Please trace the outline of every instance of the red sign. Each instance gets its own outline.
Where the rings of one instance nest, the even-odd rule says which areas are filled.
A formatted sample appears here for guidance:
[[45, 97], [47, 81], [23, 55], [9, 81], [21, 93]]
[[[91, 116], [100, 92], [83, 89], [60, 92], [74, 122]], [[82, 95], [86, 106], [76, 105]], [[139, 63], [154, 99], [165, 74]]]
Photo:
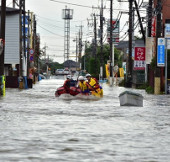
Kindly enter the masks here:
[[135, 51], [134, 62], [134, 70], [144, 70], [145, 68], [145, 47], [135, 47]]
[[141, 61], [145, 61], [145, 47], [135, 47], [135, 60]]
[[152, 24], [151, 33], [151, 37], [155, 37], [156, 35], [156, 16], [152, 17]]

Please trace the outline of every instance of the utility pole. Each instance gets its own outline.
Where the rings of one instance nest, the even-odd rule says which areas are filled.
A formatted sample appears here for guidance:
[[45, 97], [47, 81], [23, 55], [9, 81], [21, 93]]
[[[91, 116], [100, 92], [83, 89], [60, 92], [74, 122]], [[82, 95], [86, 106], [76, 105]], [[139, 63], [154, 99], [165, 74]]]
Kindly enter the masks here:
[[[38, 50], [37, 47], [38, 49], [37, 42], [37, 26], [36, 17], [34, 14], [33, 19], [33, 47], [35, 52], [34, 57], [34, 63], [36, 63], [37, 65], [37, 70], [38, 72], [38, 56], [39, 58], [38, 54]], [[36, 79], [34, 74], [34, 82], [36, 82]]]
[[152, 1], [154, 0], [149, 0], [148, 11], [148, 37], [151, 37], [152, 23]]
[[101, 0], [101, 4], [100, 15], [100, 78], [103, 79], [103, 74], [104, 71], [103, 68], [104, 70], [103, 65], [104, 67], [103, 63], [104, 65], [103, 61], [104, 63], [103, 56], [103, 0]]
[[144, 31], [142, 22], [141, 17], [139, 11], [138, 5], [136, 1], [137, 0], [134, 0], [136, 10], [138, 17], [139, 22], [142, 34], [144, 42], [145, 45], [145, 32]]
[[96, 22], [96, 16], [94, 13], [94, 52], [95, 64], [96, 66], [96, 63], [97, 59], [96, 61], [97, 55], [97, 35], [96, 28], [97, 30], [96, 25], [97, 27]]
[[1, 40], [1, 46], [0, 61], [0, 96], [5, 96], [5, 86], [4, 71], [4, 64], [5, 48], [5, 32], [6, 16], [6, 0], [1, 0], [1, 32], [0, 36]]
[[76, 34], [76, 38], [72, 41], [76, 43], [76, 65], [77, 63], [76, 67], [76, 71], [77, 69], [78, 62], [79, 64], [78, 59], [79, 61], [78, 54], [78, 39]]
[[78, 63], [78, 39], [76, 35], [76, 41], [75, 39], [76, 43], [76, 63]]
[[13, 8], [15, 8], [15, 4], [16, 2], [15, 1], [17, 0], [13, 0]]
[[113, 41], [112, 43], [113, 39], [112, 41], [113, 37], [112, 39], [113, 31], [113, 27], [112, 22], [113, 16], [112, 12], [113, 14], [113, 0], [110, 0], [110, 86], [114, 85], [113, 84], [113, 64], [112, 59], [113, 55], [112, 57], [113, 53]]
[[127, 86], [130, 87], [132, 86], [132, 76], [133, 68], [132, 64], [133, 66], [132, 61], [132, 39], [133, 35], [132, 31], [133, 27], [133, 0], [129, 0], [129, 31], [128, 29], [129, 35], [129, 52], [128, 59], [127, 68], [128, 66], [127, 71], [127, 76], [128, 74], [127, 79], [126, 83], [127, 81]]
[[94, 61], [94, 65], [96, 72], [97, 70], [97, 31], [95, 30], [97, 30], [96, 26], [97, 28], [96, 21], [96, 16], [97, 15], [93, 14], [94, 20], [93, 18], [94, 22], [94, 30], [93, 28], [94, 32], [93, 47], [93, 56], [95, 60]]
[[[159, 39], [162, 35], [162, 0], [157, 0], [157, 5], [156, 7], [157, 15], [156, 36], [156, 49], [158, 45], [158, 37]], [[163, 88], [164, 84], [163, 85], [164, 80], [163, 79], [164, 67], [157, 67], [157, 49], [156, 52], [156, 65], [157, 69], [156, 67], [155, 78], [155, 92], [156, 94], [161, 92], [159, 91], [162, 90], [163, 92]], [[157, 79], [158, 80], [160, 79], [160, 85], [158, 85], [159, 83], [157, 83]], [[159, 89], [157, 88], [160, 87]]]
[[82, 30], [83, 26], [81, 25], [79, 26], [75, 26], [80, 28], [78, 34], [78, 62], [79, 68], [81, 68], [81, 64], [82, 50], [82, 39], [83, 31]]
[[30, 12], [28, 9], [28, 21], [27, 19], [28, 23], [28, 29], [27, 42], [27, 78], [29, 78], [29, 74], [30, 64], [30, 60], [29, 56], [30, 56], [29, 52], [30, 48]]
[[33, 19], [33, 46], [35, 52], [36, 50], [36, 18], [34, 14]]
[[[147, 36], [150, 38], [152, 35], [152, 21], [153, 17], [152, 12], [152, 8], [153, 0], [149, 0], [148, 6], [147, 11], [148, 9], [147, 14], [148, 19], [147, 17], [148, 22], [147, 27]], [[155, 87], [153, 86], [155, 85], [151, 84], [150, 80], [152, 80], [154, 76], [153, 75], [149, 77], [149, 74], [151, 74], [150, 69], [150, 64], [146, 64], [145, 80], [145, 82], [149, 82], [149, 84], [151, 87]]]
[[[25, 0], [23, 0], [23, 47], [24, 59], [27, 59], [26, 58], [26, 32], [25, 34], [26, 30], [26, 26], [25, 28], [26, 21], [26, 17], [25, 4]], [[23, 61], [25, 62], [27, 60]]]
[[26, 32], [25, 28], [26, 30], [25, 26], [26, 22], [25, 9], [25, 0], [20, 0], [19, 6], [20, 10], [20, 71], [19, 84], [19, 88], [23, 89], [24, 88], [28, 88], [27, 83], [27, 74], [26, 74], [27, 72], [26, 67], [27, 69], [26, 63], [27, 65], [26, 52], [26, 35], [25, 30]]
[[[20, 82], [23, 80], [21, 79], [23, 75], [23, 61], [24, 57], [23, 59], [22, 46], [22, 8], [23, 4], [22, 6], [22, 0], [19, 1], [20, 16], [19, 20], [20, 24], [20, 71], [19, 69]], [[18, 86], [21, 88], [22, 88], [22, 85]]]

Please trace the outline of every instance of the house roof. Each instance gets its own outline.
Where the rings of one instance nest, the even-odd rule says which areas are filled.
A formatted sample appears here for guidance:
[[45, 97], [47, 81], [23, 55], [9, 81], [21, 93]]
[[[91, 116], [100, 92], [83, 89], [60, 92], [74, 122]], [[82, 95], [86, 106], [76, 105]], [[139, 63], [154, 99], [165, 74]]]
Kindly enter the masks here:
[[[129, 41], [122, 41], [121, 43], [120, 41], [118, 45], [115, 45], [116, 48], [120, 49], [129, 48]], [[145, 45], [144, 46], [144, 41], [142, 40], [135, 40], [135, 46], [138, 47], [144, 47]]]
[[75, 61], [71, 60], [68, 60], [64, 62], [64, 67], [71, 67], [71, 68], [75, 67], [79, 67], [77, 63]]

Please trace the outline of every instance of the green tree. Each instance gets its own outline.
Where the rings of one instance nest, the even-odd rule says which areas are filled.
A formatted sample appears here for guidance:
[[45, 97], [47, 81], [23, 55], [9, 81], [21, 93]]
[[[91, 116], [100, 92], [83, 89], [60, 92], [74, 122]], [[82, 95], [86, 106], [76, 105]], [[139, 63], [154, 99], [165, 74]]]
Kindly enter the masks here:
[[54, 62], [53, 59], [49, 59], [48, 61], [45, 59], [41, 59], [40, 62], [40, 66], [41, 72], [46, 72], [47, 68], [47, 63], [48, 65], [51, 70], [52, 74], [54, 74], [56, 69], [63, 69], [64, 67], [64, 65], [57, 62]]
[[[95, 64], [95, 59], [93, 55], [93, 45], [91, 44], [87, 47], [86, 45], [85, 54], [86, 55], [82, 57], [82, 66], [84, 70], [84, 57], [85, 57], [85, 67], [87, 71], [95, 76], [99, 76], [100, 66], [100, 47], [97, 48], [97, 57], [96, 62]], [[103, 49], [103, 61], [105, 65], [107, 62], [107, 60], [111, 59], [110, 58], [110, 48], [109, 44], [104, 44]], [[122, 67], [122, 58], [121, 51], [119, 51], [119, 50], [115, 48], [114, 51], [114, 60], [115, 60], [114, 64], [118, 64], [119, 67]], [[105, 70], [105, 66], [104, 67], [104, 72]]]

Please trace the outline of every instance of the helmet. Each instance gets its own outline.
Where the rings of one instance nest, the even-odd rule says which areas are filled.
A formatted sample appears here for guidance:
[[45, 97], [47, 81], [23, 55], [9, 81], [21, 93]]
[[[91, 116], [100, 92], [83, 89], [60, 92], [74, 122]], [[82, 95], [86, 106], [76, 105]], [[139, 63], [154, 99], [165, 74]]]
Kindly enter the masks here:
[[92, 77], [91, 76], [90, 74], [86, 74], [86, 78], [88, 77]]
[[67, 79], [71, 79], [71, 75], [67, 75]]
[[79, 76], [78, 80], [80, 81], [85, 79], [84, 78], [83, 76]]

